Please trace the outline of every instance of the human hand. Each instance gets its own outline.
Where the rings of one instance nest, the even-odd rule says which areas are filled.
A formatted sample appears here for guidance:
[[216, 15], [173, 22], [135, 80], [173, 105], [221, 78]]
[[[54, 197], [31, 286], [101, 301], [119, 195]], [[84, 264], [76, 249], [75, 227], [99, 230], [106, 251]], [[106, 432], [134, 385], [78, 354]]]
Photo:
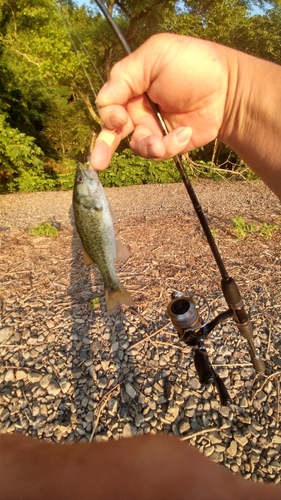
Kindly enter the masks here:
[[0, 500], [94, 500], [245, 500], [252, 498], [259, 500], [280, 500], [280, 485], [246, 482], [241, 476], [232, 474], [223, 467], [206, 458], [193, 447], [173, 436], [161, 435], [148, 435], [99, 443], [56, 444], [20, 435], [1, 435], [0, 436]]
[[[160, 34], [149, 39], [138, 49], [129, 56], [117, 63], [112, 69], [109, 80], [99, 93], [96, 100], [100, 116], [104, 124], [104, 128], [98, 137], [91, 159], [91, 167], [97, 170], [106, 169], [113, 153], [122, 139], [132, 133], [130, 147], [138, 155], [159, 160], [183, 153], [206, 144], [218, 136], [227, 112], [230, 84], [229, 79], [231, 58], [231, 71], [235, 72], [236, 67], [234, 53], [231, 49], [206, 41], [189, 37], [169, 34]], [[170, 132], [164, 137], [158, 122], [144, 93], [146, 93], [157, 104]]]

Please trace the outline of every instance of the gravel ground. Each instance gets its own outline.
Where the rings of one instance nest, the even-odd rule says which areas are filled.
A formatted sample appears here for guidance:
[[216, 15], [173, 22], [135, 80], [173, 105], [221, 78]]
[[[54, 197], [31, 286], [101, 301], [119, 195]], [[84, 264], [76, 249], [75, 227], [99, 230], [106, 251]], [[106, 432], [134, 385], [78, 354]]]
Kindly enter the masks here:
[[[159, 185], [108, 189], [107, 194], [118, 218], [116, 227], [119, 238], [130, 246], [131, 256], [126, 263], [117, 265], [118, 276], [135, 299], [136, 309], [123, 308], [111, 318], [105, 311], [103, 285], [98, 270], [82, 265], [80, 241], [73, 227], [70, 192], [4, 195], [0, 197], [1, 258], [0, 262], [1, 284], [0, 369], [0, 432], [18, 432], [57, 442], [66, 442], [117, 439], [141, 433], [172, 433], [188, 441], [213, 460], [251, 480], [279, 482], [281, 459], [280, 403], [281, 347], [281, 265], [280, 254], [281, 224], [281, 206], [277, 199], [259, 182], [214, 183], [201, 181], [194, 186], [209, 221], [229, 274], [236, 279], [254, 327], [254, 344], [267, 366], [264, 374], [256, 374], [251, 364], [247, 344], [230, 319], [211, 332], [206, 344], [213, 366], [225, 383], [232, 399], [231, 406], [221, 406], [218, 395], [213, 385], [201, 387], [195, 371], [191, 348], [180, 342], [166, 313], [172, 292], [176, 290], [203, 296], [208, 302], [212, 317], [226, 308], [220, 287], [220, 277], [195, 215], [182, 185]], [[280, 226], [268, 239], [257, 233], [242, 240], [235, 239], [232, 218], [242, 215], [248, 223], [260, 226], [265, 223]], [[61, 229], [58, 238], [32, 237], [26, 229], [50, 219]]]

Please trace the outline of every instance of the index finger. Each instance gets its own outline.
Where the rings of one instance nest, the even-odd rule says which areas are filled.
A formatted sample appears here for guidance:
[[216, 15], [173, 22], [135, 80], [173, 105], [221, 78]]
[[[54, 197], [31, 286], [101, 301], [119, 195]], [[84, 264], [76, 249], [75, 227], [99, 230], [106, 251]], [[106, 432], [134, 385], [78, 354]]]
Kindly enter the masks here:
[[109, 104], [103, 107], [99, 108], [99, 114], [105, 126], [97, 138], [95, 147], [91, 155], [90, 168], [97, 170], [104, 170], [108, 165], [112, 155], [118, 146], [121, 140], [136, 130], [141, 125], [146, 128], [146, 135], [152, 135], [163, 136], [160, 126], [156, 118], [149, 102], [146, 96], [142, 94], [128, 100], [123, 106], [115, 103]]
[[[95, 142], [95, 146], [91, 154], [89, 169], [100, 170], [105, 169], [108, 165], [114, 152], [117, 148], [123, 138], [124, 138], [132, 132], [134, 128], [133, 124], [129, 116], [121, 106], [114, 106], [113, 112], [109, 115], [115, 119], [115, 129], [113, 123], [111, 128], [103, 127]], [[117, 126], [118, 120], [119, 118], [119, 126]]]

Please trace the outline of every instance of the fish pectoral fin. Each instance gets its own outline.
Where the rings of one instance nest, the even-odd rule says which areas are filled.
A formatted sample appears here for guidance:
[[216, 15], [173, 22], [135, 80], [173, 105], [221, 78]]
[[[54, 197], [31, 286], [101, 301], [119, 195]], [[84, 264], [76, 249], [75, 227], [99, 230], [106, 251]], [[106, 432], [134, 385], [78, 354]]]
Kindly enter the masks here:
[[130, 257], [130, 253], [128, 248], [122, 244], [119, 240], [116, 240], [116, 260], [120, 260], [125, 261]]
[[83, 260], [84, 264], [88, 266], [92, 265], [94, 262], [90, 256], [88, 254], [84, 248], [84, 247], [82, 248]]

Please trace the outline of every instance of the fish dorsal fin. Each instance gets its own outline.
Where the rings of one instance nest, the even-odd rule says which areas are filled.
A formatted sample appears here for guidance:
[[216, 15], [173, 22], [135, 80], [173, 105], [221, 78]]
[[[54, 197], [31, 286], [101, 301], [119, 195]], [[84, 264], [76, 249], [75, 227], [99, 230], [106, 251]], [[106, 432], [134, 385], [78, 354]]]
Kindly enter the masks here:
[[122, 244], [119, 240], [116, 240], [116, 260], [120, 260], [125, 261], [130, 257], [130, 253], [128, 248]]
[[84, 264], [88, 266], [92, 265], [94, 262], [90, 256], [88, 254], [84, 248], [84, 247], [82, 248], [83, 260]]

